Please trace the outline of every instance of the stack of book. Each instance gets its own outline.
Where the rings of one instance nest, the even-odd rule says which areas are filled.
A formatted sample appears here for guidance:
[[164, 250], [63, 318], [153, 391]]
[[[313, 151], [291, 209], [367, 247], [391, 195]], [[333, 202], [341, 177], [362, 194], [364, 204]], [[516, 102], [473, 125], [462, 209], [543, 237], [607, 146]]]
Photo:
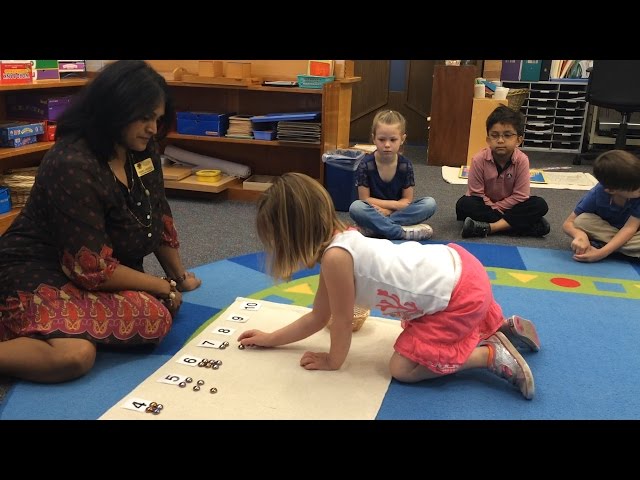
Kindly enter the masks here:
[[229, 117], [229, 127], [225, 136], [233, 138], [252, 139], [253, 137], [251, 121], [252, 115], [234, 115]]
[[321, 122], [287, 121], [279, 121], [277, 125], [277, 139], [281, 141], [298, 142], [316, 144], [320, 144], [321, 132]]

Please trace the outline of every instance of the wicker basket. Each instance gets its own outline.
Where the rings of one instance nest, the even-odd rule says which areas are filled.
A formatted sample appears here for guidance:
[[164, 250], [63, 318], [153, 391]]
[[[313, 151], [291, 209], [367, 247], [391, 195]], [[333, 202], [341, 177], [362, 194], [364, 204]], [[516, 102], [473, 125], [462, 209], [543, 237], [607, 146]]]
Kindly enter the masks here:
[[508, 107], [515, 111], [520, 111], [520, 109], [527, 98], [529, 93], [529, 89], [510, 89], [507, 95]]
[[[356, 332], [361, 329], [365, 321], [370, 314], [370, 310], [356, 305], [354, 307], [354, 311], [352, 325], [352, 331]], [[327, 324], [327, 328], [329, 329], [333, 322], [332, 316]]]
[[35, 177], [37, 172], [37, 167], [31, 167], [33, 168], [28, 168], [8, 170], [4, 176], [0, 177], [0, 183], [9, 187], [12, 206], [20, 208], [25, 206], [30, 194], [32, 188], [35, 181]]

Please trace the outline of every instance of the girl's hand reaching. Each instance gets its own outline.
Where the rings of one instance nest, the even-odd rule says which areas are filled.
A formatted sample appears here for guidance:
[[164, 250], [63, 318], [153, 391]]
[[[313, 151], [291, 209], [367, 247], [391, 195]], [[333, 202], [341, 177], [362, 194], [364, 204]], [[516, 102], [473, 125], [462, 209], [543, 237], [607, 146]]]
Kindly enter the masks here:
[[237, 340], [244, 346], [253, 346], [270, 347], [275, 346], [271, 340], [271, 334], [256, 329], [252, 329], [241, 333]]
[[331, 367], [329, 360], [329, 354], [322, 352], [317, 353], [315, 352], [305, 352], [300, 361], [301, 366], [308, 370], [336, 370], [340, 367]]

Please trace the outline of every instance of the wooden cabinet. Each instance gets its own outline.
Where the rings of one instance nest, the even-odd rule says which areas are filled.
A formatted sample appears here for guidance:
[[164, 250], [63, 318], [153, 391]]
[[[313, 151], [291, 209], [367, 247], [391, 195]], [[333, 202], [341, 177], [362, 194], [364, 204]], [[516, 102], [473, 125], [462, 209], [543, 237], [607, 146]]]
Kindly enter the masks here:
[[473, 101], [473, 86], [477, 73], [476, 66], [449, 66], [437, 65], [434, 69], [434, 77], [431, 108], [431, 118], [428, 147], [428, 165], [446, 166], [459, 166], [466, 165], [469, 142], [469, 138]]
[[497, 100], [490, 98], [473, 98], [473, 104], [468, 145], [466, 164], [470, 166], [472, 157], [481, 150], [487, 146], [486, 137], [486, 121], [490, 114], [499, 106], [508, 104], [508, 100]]
[[[249, 166], [253, 174], [264, 175], [280, 175], [289, 171], [304, 173], [324, 183], [324, 166], [321, 155], [327, 150], [349, 147], [349, 134], [352, 84], [360, 79], [354, 77], [327, 83], [320, 89], [312, 89], [256, 86], [240, 87], [226, 85], [192, 84], [175, 81], [169, 81], [177, 111], [204, 111], [250, 115], [261, 115], [269, 113], [315, 111], [321, 112], [321, 144], [293, 142], [197, 136], [170, 133], [164, 142], [189, 151]], [[211, 192], [210, 184], [199, 183], [190, 177], [184, 180], [165, 180], [165, 188], [172, 189]], [[242, 182], [236, 182], [226, 190], [227, 197], [236, 200], [252, 200], [261, 195], [259, 191], [242, 189]]]
[[[56, 96], [69, 95], [75, 93], [79, 88], [87, 83], [87, 79], [67, 79], [63, 80], [36, 81], [28, 84], [5, 85], [0, 83], [0, 123], [7, 118], [6, 111], [6, 96], [13, 93], [32, 91], [46, 92]], [[16, 148], [0, 148], [0, 174], [9, 169], [26, 167], [38, 165], [43, 156], [52, 146], [54, 142], [38, 142], [38, 143]], [[8, 212], [0, 215], [0, 234], [4, 233], [18, 214], [20, 209], [15, 208]]]

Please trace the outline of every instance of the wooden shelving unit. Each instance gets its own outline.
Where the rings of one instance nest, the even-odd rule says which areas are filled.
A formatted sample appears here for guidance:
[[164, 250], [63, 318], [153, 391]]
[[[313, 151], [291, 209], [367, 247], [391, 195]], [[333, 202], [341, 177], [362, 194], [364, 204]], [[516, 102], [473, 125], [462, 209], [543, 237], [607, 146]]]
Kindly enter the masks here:
[[[247, 86], [199, 84], [168, 80], [178, 111], [207, 111], [259, 115], [278, 112], [320, 111], [322, 124], [321, 141], [319, 145], [305, 143], [193, 136], [170, 133], [162, 144], [171, 144], [189, 151], [250, 166], [253, 174], [278, 175], [291, 171], [306, 173], [324, 183], [324, 166], [321, 155], [327, 150], [349, 147], [349, 134], [352, 85], [361, 79], [353, 76], [353, 66], [345, 70], [347, 78], [324, 84], [322, 89], [307, 89], [253, 85]], [[210, 193], [224, 193], [229, 199], [253, 201], [262, 193], [254, 190], [244, 190], [240, 178], [221, 185], [214, 185], [196, 181], [189, 177], [180, 181], [170, 180], [165, 181], [166, 188], [173, 191], [190, 191]], [[50, 93], [58, 95], [71, 94], [87, 83], [89, 79], [64, 79], [66, 80], [36, 81], [30, 84], [10, 85], [0, 85], [0, 120], [6, 118], [6, 95], [16, 91], [56, 89]], [[0, 148], [0, 174], [7, 169], [36, 166], [54, 142], [42, 142], [18, 148]], [[271, 79], [296, 79], [296, 74], [305, 72], [306, 61], [270, 61], [259, 60], [251, 62], [258, 75]], [[0, 234], [6, 230], [20, 210], [15, 209], [0, 216]], [[147, 61], [168, 78], [167, 70], [177, 61]]]
[[[26, 155], [37, 152], [45, 152], [53, 146], [54, 142], [39, 142], [37, 143], [15, 148], [0, 148], [0, 161], [6, 158], [11, 158]], [[1, 163], [0, 168], [1, 170]]]
[[0, 235], [2, 235], [9, 227], [15, 218], [19, 214], [20, 210], [19, 208], [14, 208], [10, 211], [5, 213], [0, 214]]
[[47, 80], [33, 81], [32, 83], [22, 84], [6, 84], [0, 83], [0, 91], [18, 91], [38, 89], [66, 88], [73, 87], [80, 87], [85, 85], [89, 80], [85, 78], [74, 78], [76, 79]]
[[[263, 115], [269, 113], [315, 111], [321, 112], [322, 127], [320, 144], [199, 136], [170, 133], [164, 142], [192, 152], [249, 166], [253, 174], [277, 176], [289, 171], [297, 171], [313, 177], [324, 183], [324, 165], [321, 158], [324, 152], [338, 148], [347, 148], [349, 144], [349, 134], [352, 85], [361, 78], [355, 77], [324, 84], [321, 89], [309, 89], [252, 85], [248, 86], [199, 84], [174, 81], [169, 81], [177, 111], [206, 111], [224, 113]], [[211, 186], [205, 183], [189, 179], [165, 181], [166, 188], [173, 190], [186, 190], [204, 192], [211, 192]], [[261, 192], [242, 189], [242, 181], [228, 184], [225, 193], [229, 199], [252, 201], [259, 197]]]
[[[87, 83], [88, 79], [77, 79], [37, 81], [27, 84], [0, 84], [0, 122], [7, 118], [6, 109], [6, 95], [18, 92], [34, 90], [54, 90], [50, 93], [57, 95], [63, 95], [72, 94]], [[38, 165], [45, 153], [53, 146], [54, 142], [38, 142], [38, 143], [16, 148], [0, 148], [0, 174], [9, 169], [26, 167]], [[8, 228], [21, 209], [15, 208], [8, 212], [0, 215], [0, 236]]]

